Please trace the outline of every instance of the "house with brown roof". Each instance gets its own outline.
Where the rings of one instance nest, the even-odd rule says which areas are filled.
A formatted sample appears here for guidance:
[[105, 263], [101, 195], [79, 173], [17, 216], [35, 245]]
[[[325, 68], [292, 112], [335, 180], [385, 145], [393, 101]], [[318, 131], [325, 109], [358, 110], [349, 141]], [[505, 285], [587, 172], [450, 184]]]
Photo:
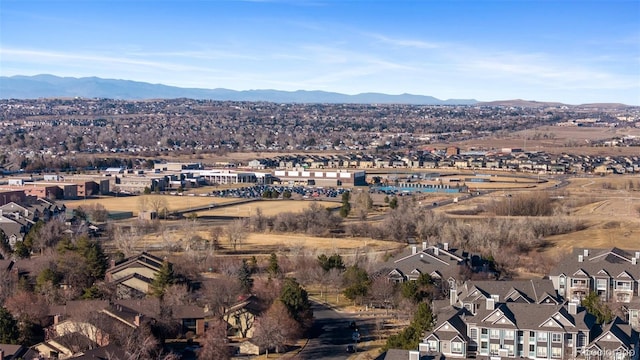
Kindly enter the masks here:
[[127, 298], [141, 298], [146, 296], [149, 292], [151, 283], [156, 275], [162, 267], [163, 263], [163, 259], [144, 252], [126, 259], [118, 264], [114, 264], [106, 271], [105, 280], [109, 283], [115, 284], [118, 298], [126, 299]]
[[233, 336], [244, 338], [251, 338], [253, 334], [255, 321], [256, 317], [260, 315], [263, 310], [256, 297], [254, 296], [250, 296], [243, 299], [237, 303], [229, 307], [225, 312], [223, 318], [228, 323], [229, 329], [229, 333]]
[[0, 360], [14, 360], [21, 359], [23, 355], [27, 352], [27, 348], [21, 345], [5, 344], [0, 343]]

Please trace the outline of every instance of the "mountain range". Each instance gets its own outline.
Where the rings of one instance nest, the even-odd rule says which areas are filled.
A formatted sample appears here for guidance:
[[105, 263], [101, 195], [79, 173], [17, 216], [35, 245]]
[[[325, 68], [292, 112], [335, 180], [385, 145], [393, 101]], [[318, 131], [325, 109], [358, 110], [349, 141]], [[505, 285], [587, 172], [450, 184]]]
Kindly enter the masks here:
[[260, 101], [280, 103], [346, 103], [369, 104], [404, 104], [427, 105], [470, 105], [478, 103], [473, 99], [454, 99], [442, 100], [429, 96], [407, 94], [393, 95], [378, 93], [363, 93], [355, 95], [350, 95], [332, 92], [318, 91], [243, 90], [239, 91], [221, 88], [210, 89], [198, 88], [185, 88], [126, 80], [105, 79], [96, 77], [75, 78], [71, 77], [62, 77], [42, 74], [44, 75], [0, 77], [0, 99], [73, 98], [73, 97], [123, 99], [128, 100], [180, 98], [203, 99], [226, 101]]

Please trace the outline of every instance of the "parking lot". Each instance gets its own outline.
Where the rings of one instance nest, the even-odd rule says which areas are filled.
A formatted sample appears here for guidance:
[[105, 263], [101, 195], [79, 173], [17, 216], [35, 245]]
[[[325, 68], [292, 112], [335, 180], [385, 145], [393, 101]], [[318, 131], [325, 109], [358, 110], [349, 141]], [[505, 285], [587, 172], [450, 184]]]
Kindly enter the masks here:
[[211, 192], [211, 195], [216, 197], [231, 198], [259, 198], [268, 197], [267, 194], [273, 194], [277, 192], [280, 199], [286, 191], [290, 192], [292, 198], [340, 198], [345, 191], [349, 191], [342, 188], [318, 187], [296, 186], [268, 185], [255, 185], [253, 186], [234, 189], [215, 190]]

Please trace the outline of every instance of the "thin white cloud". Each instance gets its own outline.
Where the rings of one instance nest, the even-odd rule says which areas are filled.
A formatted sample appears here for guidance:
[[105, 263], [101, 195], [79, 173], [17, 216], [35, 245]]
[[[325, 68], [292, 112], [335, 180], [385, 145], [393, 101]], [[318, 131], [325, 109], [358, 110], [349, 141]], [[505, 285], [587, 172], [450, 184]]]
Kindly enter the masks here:
[[398, 47], [403, 47], [421, 49], [436, 49], [445, 46], [441, 43], [431, 42], [422, 40], [412, 39], [406, 39], [394, 38], [379, 34], [368, 33], [369, 34], [364, 34], [384, 44], [393, 46]]
[[0, 48], [0, 55], [2, 55], [4, 61], [21, 61], [29, 63], [57, 62], [66, 64], [70, 61], [96, 65], [96, 63], [110, 67], [115, 67], [121, 65], [130, 65], [140, 67], [150, 67], [163, 70], [167, 70], [180, 72], [193, 71], [204, 71], [211, 72], [212, 68], [207, 68], [168, 62], [162, 62], [126, 57], [121, 57], [105, 55], [96, 55], [80, 53], [71, 53], [51, 51], [35, 50], [4, 48]]

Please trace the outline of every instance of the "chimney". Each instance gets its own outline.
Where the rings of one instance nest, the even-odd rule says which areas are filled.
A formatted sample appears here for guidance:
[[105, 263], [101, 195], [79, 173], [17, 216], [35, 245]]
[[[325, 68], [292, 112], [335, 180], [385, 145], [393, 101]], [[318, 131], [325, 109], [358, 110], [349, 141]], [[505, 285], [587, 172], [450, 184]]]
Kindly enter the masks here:
[[418, 254], [417, 253], [417, 248], [416, 246], [412, 246], [412, 255]]
[[450, 295], [449, 293], [450, 299], [450, 305], [454, 306], [457, 302], [457, 290], [455, 289], [450, 289]]
[[413, 350], [409, 351], [409, 360], [420, 360], [420, 355], [419, 351], [418, 351]]
[[142, 318], [143, 318], [143, 315], [139, 314], [135, 315], [134, 319], [134, 323], [136, 326], [140, 326]]
[[439, 256], [439, 249], [438, 247], [434, 247], [434, 255]]
[[[635, 257], [638, 258], [640, 258], [640, 251], [636, 251], [635, 253]], [[0, 211], [0, 216], [1, 214], [1, 209]]]
[[446, 242], [444, 243], [443, 244], [443, 248], [445, 251], [449, 251], [449, 244], [450, 243]]
[[574, 302], [569, 302], [568, 305], [568, 310], [569, 314], [574, 315], [578, 314], [577, 313], [577, 308], [578, 304]]
[[427, 249], [427, 242], [422, 242], [422, 249], [425, 250]]
[[578, 262], [581, 262], [579, 263], [583, 262], [583, 255], [578, 255]]
[[491, 298], [487, 298], [489, 299], [486, 299], [486, 310], [494, 310], [495, 308], [495, 303], [494, 299]]
[[585, 258], [589, 256], [589, 251], [588, 249], [584, 249], [583, 252]]
[[631, 260], [632, 265], [636, 265], [637, 263], [637, 258], [635, 257], [634, 256]]

